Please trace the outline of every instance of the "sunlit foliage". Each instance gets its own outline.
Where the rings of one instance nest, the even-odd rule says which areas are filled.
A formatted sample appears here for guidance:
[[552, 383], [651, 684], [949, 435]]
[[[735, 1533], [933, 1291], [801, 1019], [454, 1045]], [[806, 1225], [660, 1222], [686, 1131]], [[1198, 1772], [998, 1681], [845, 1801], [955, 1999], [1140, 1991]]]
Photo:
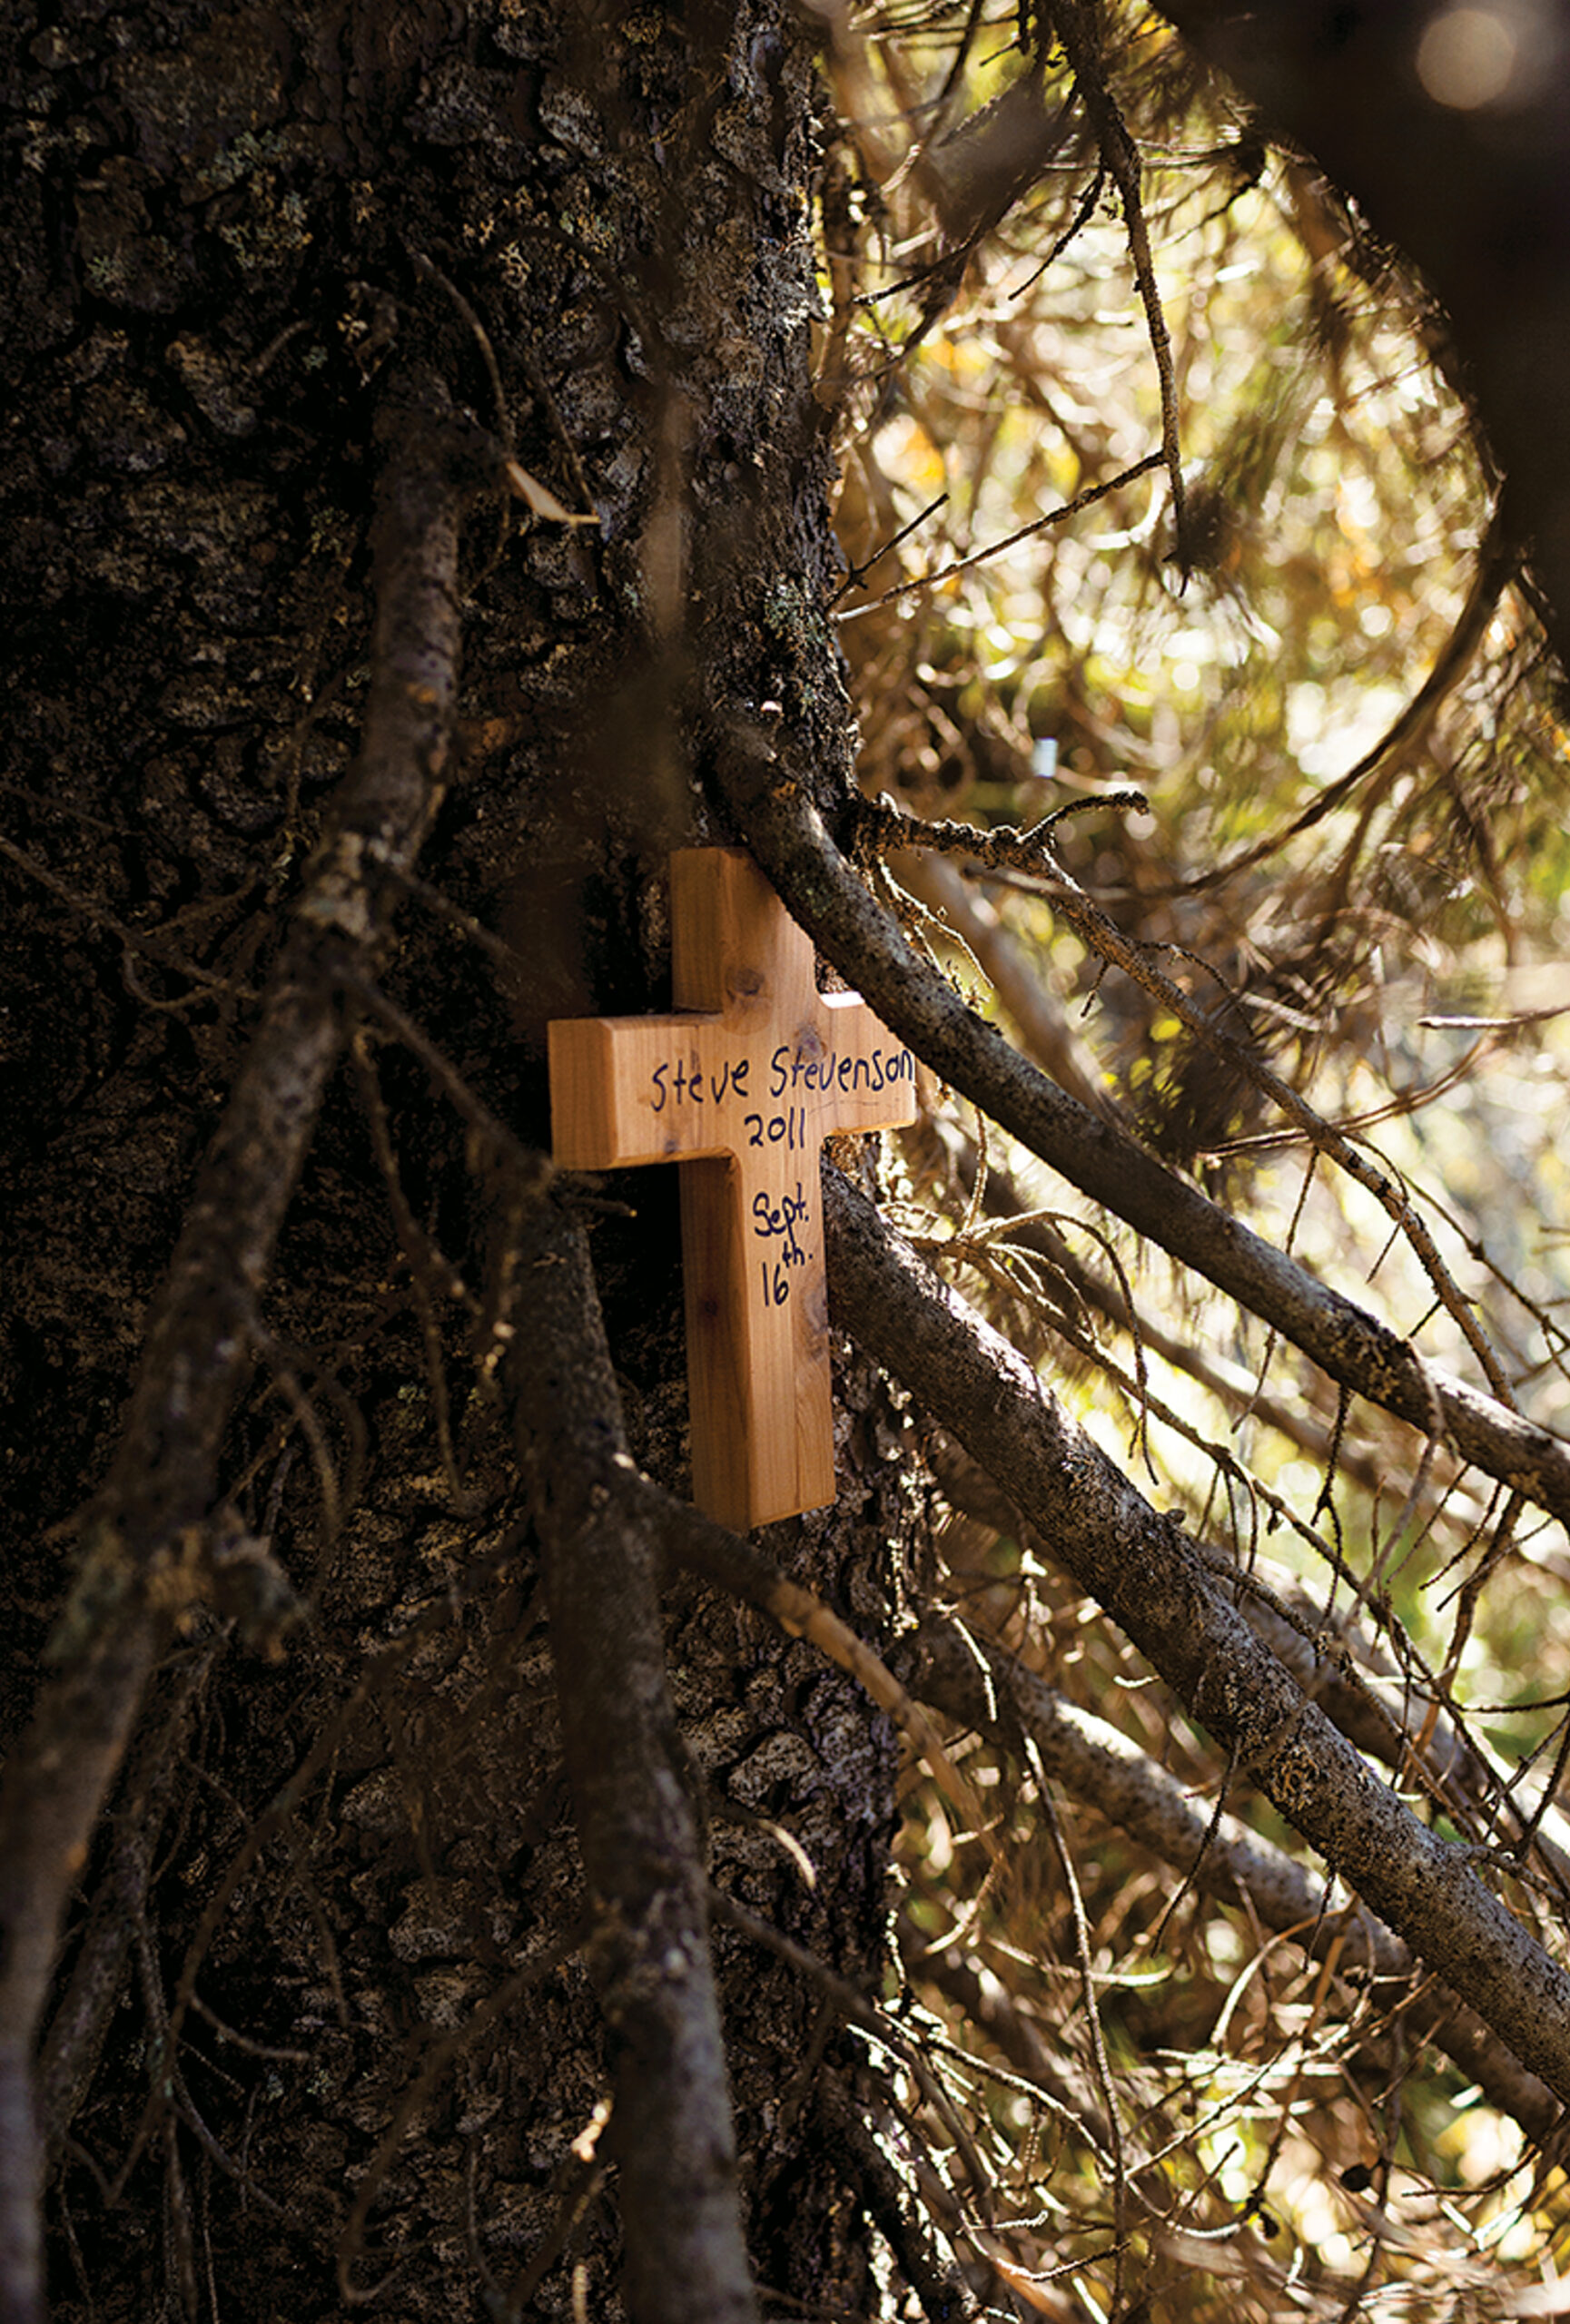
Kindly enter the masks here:
[[[863, 722], [866, 789], [992, 830], [1075, 809], [1053, 832], [1061, 862], [1159, 973], [1144, 983], [1108, 966], [1055, 909], [1050, 879], [960, 877], [927, 857], [899, 865], [926, 937], [965, 988], [1073, 1091], [1117, 1113], [1269, 1235], [1475, 1380], [1485, 1334], [1496, 1387], [1550, 1427], [1569, 1425], [1565, 1119], [1570, 923], [1561, 687], [1493, 513], [1494, 485], [1440, 313], [1303, 156], [1275, 150], [1237, 94], [1200, 76], [1163, 23], [1134, 5], [1106, 12], [1104, 45], [1068, 56], [1025, 12], [997, 5], [824, 10], [839, 127], [824, 180], [821, 394], [839, 415], [846, 581], [836, 613]], [[1215, 1897], [1010, 1754], [980, 1743], [968, 1766], [994, 1809], [995, 1860], [922, 1787], [909, 1799], [905, 1965], [918, 1996], [969, 2055], [933, 2053], [954, 2112], [908, 2093], [934, 2214], [1032, 2308], [1056, 2316], [1469, 2316], [1556, 2268], [1562, 2179], [1525, 2166], [1523, 2133], [1416, 2031], [1410, 1992], [1350, 1982]], [[1115, 1452], [1225, 1555], [1263, 1571], [1306, 1630], [1337, 1626], [1414, 1741], [1401, 1785], [1453, 1837], [1511, 1842], [1556, 1773], [1570, 1672], [1569, 1562], [1554, 1531], [1327, 1382], [991, 1137], [964, 1112], [911, 1170], [904, 1207]], [[1218, 1810], [1295, 1844], [1013, 1522], [962, 1476], [943, 1538], [949, 1600]], [[1407, 1190], [1458, 1287], [1448, 1313], [1407, 1238], [1259, 1085], [1274, 1071]], [[1557, 1945], [1567, 1838], [1551, 1807], [1496, 1875], [1515, 1909]], [[1453, 1720], [1476, 1749], [1469, 1792], [1435, 1776]], [[1052, 1218], [988, 1237], [987, 1220], [1042, 1209]]]

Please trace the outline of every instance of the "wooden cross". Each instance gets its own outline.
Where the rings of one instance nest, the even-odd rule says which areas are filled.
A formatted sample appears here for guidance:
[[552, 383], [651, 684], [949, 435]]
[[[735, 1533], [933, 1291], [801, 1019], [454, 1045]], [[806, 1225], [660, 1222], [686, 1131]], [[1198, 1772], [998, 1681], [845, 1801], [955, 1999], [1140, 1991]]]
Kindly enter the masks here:
[[819, 1148], [824, 1136], [910, 1123], [917, 1111], [913, 1061], [856, 995], [817, 992], [812, 946], [749, 857], [737, 850], [682, 850], [671, 857], [674, 1000], [684, 1016], [557, 1020], [548, 1029], [555, 1162], [565, 1169], [596, 1169], [679, 1161], [695, 1501], [707, 1513], [739, 1531], [830, 1502], [835, 1497], [832, 1399]]

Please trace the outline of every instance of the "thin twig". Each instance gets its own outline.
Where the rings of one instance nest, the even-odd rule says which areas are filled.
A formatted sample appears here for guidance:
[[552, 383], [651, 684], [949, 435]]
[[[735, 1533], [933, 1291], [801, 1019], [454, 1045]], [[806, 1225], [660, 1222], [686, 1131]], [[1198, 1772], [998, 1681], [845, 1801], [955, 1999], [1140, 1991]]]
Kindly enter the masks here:
[[1096, 2079], [1105, 2112], [1112, 2162], [1112, 2193], [1115, 2247], [1114, 2299], [1121, 2305], [1123, 2260], [1127, 2238], [1128, 2178], [1117, 2099], [1098, 2005], [1090, 1928], [1081, 1888], [1044, 1774], [1037, 1760], [1037, 1813], [1048, 1835], [1069, 1895], [1081, 1997]]
[[853, 565], [830, 604], [834, 606], [852, 588], [863, 586], [867, 574], [916, 529], [946, 504], [950, 497], [946, 490], [938, 495], [906, 523], [883, 542], [859, 565]]
[[1160, 295], [1143, 209], [1139, 153], [1107, 81], [1099, 37], [1098, 11], [1093, 0], [1054, 0], [1052, 16], [1106, 167], [1122, 197], [1126, 232], [1159, 380], [1162, 430], [1162, 458], [1171, 490], [1174, 525], [1180, 556], [1185, 551], [1187, 534], [1177, 389], [1170, 337]]
[[962, 572], [1007, 551], [1022, 541], [1079, 513], [1163, 462], [1163, 453], [1150, 454], [1112, 478], [1085, 489], [1072, 499], [992, 544], [939, 569], [911, 577], [865, 604], [837, 614], [834, 618], [842, 623], [852, 621], [916, 592], [933, 588]]
[[1124, 971], [1288, 1116], [1295, 1129], [1373, 1195], [1405, 1236], [1444, 1306], [1472, 1347], [1496, 1399], [1510, 1412], [1517, 1409], [1513, 1388], [1496, 1353], [1397, 1177], [1378, 1168], [1348, 1137], [1318, 1114], [1301, 1095], [1154, 964], [1155, 948], [1130, 938], [1096, 905], [1064, 867], [1040, 824], [1028, 832], [1006, 826], [985, 832], [953, 822], [932, 824], [881, 802], [862, 803], [861, 817], [881, 849], [930, 846], [992, 866], [1022, 872], [1099, 957]]

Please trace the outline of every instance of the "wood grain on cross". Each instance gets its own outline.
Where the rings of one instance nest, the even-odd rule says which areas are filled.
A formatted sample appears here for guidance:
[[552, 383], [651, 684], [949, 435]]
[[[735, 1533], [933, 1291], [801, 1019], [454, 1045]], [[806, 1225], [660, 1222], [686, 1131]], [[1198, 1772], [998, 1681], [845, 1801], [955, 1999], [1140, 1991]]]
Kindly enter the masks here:
[[554, 1155], [561, 1168], [598, 1169], [671, 1160], [680, 1163], [694, 1499], [708, 1514], [739, 1530], [831, 1502], [834, 1495], [832, 1392], [818, 1149], [825, 1135], [908, 1124], [915, 1116], [914, 1061], [855, 995], [817, 991], [812, 946], [750, 858], [737, 850], [683, 850], [671, 857], [674, 1002], [681, 1015], [558, 1020], [548, 1027]]

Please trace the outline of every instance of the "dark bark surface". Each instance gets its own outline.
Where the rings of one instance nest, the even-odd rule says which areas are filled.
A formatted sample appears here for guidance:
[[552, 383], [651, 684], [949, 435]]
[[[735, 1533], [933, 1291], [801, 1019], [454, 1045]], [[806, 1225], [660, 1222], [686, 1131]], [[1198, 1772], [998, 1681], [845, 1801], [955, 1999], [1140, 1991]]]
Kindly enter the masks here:
[[289, 1585], [218, 1487], [222, 1435], [252, 1357], [270, 1346], [258, 1303], [341, 1041], [346, 990], [376, 968], [389, 907], [439, 804], [450, 747], [455, 694], [459, 490], [449, 414], [438, 402], [400, 395], [390, 402], [374, 537], [378, 607], [364, 746], [313, 857], [253, 1035], [201, 1171], [169, 1269], [154, 1305], [116, 1456], [86, 1523], [81, 1568], [50, 1649], [60, 1678], [43, 1692], [35, 1723], [10, 1756], [0, 1823], [0, 2021], [7, 2029], [0, 2114], [0, 2290], [15, 2313], [32, 2305], [39, 2138], [22, 2095], [67, 1896], [90, 1843], [99, 1806], [135, 1722], [150, 1663], [195, 1602], [240, 1590], [245, 1621], [273, 1641], [291, 1607]]
[[[46, 2032], [45, 2113], [54, 2313], [193, 2313], [211, 2273], [229, 2317], [340, 2314], [347, 2292], [410, 2317], [468, 2313], [483, 2290], [537, 2314], [617, 2309], [621, 2229], [594, 2125], [608, 2085], [536, 1559], [499, 1382], [505, 1331], [528, 1325], [514, 1243], [547, 1120], [543, 1029], [551, 1016], [667, 1000], [660, 872], [670, 846], [706, 836], [684, 700], [786, 706], [838, 796], [847, 778], [847, 707], [828, 631], [827, 457], [805, 358], [815, 290], [802, 203], [814, 154], [812, 57], [790, 15], [766, 1], [736, 8], [217, 9], [11, 11], [5, 49], [4, 573], [13, 711], [3, 785], [7, 1266], [5, 1730], [18, 1734], [51, 1668], [74, 1671], [72, 1797], [91, 1803], [114, 1771], [126, 1724], [55, 1621], [88, 1497], [184, 1477], [152, 1521], [168, 1586], [122, 1573], [132, 1619], [87, 1598], [114, 1651], [120, 1711], [164, 1659], [106, 1834], [66, 1879], [65, 2004]], [[751, 1612], [684, 1583], [666, 1601], [670, 1678], [714, 1881], [853, 1975], [880, 1958], [895, 1747], [854, 1681]], [[787, 1965], [726, 1927], [715, 1945], [753, 2271], [797, 2299], [859, 2304], [869, 2262], [863, 2200], [802, 2079], [819, 2004]], [[420, 855], [362, 829], [355, 898], [396, 922], [387, 959], [332, 957], [313, 985], [318, 1038], [281, 1042], [299, 1087], [245, 1145], [259, 1183], [214, 1139], [269, 993], [299, 993], [287, 947], [354, 937], [296, 909], [333, 788], [372, 763], [375, 687], [390, 675], [405, 714], [456, 722], [456, 754], [417, 815]], [[900, 1417], [867, 1365], [840, 1376], [841, 1505], [774, 1531], [775, 1554], [866, 1636], [887, 1626], [919, 1509], [891, 1456]], [[673, 1185], [649, 1173], [591, 1235], [636, 1457], [680, 1489], [686, 1401]], [[376, 479], [412, 375], [430, 382], [415, 431], [462, 437], [463, 549], [403, 644], [463, 663], [460, 697], [370, 628], [385, 592], [370, 527]], [[146, 1314], [170, 1315], [235, 1244], [241, 1305], [186, 1387], [158, 1326], [123, 1419]], [[499, 483], [508, 456], [589, 526], [536, 520]], [[228, 1543], [264, 1602], [213, 1601], [214, 1548]], [[815, 1865], [809, 1891], [774, 1825]], [[202, 1263], [172, 1262], [183, 1221]]]

